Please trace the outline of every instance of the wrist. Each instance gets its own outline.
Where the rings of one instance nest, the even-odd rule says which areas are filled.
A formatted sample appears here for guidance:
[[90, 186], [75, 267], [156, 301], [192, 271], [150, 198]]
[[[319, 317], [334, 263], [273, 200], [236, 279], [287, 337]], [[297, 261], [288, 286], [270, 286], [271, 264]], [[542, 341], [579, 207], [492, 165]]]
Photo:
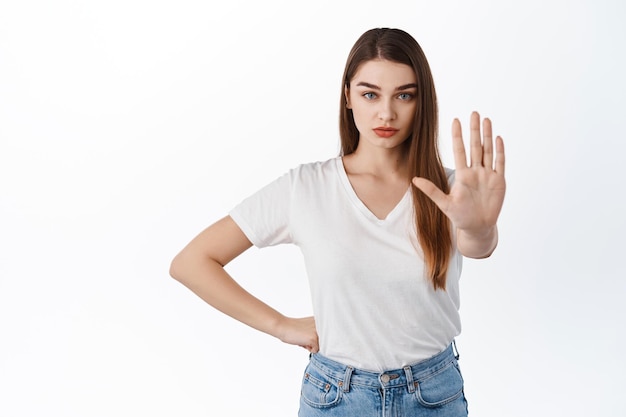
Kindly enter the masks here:
[[477, 241], [484, 240], [488, 240], [492, 238], [497, 231], [497, 228], [494, 224], [493, 226], [489, 226], [481, 228], [471, 229], [458, 229], [457, 232], [459, 234], [463, 234], [466, 238]]
[[284, 339], [286, 331], [285, 331], [288, 318], [282, 314], [277, 312], [277, 314], [272, 319], [269, 325], [269, 329], [268, 333], [272, 336], [280, 340]]
[[496, 225], [482, 229], [473, 229], [471, 230], [457, 229], [457, 247], [462, 255], [471, 258], [485, 258], [490, 256], [495, 249], [498, 242], [498, 233]]

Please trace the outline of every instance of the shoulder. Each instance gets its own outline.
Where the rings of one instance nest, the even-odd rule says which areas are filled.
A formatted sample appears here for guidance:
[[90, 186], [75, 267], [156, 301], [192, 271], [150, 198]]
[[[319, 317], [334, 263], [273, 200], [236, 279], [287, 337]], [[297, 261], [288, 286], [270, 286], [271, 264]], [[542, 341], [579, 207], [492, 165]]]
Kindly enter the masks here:
[[299, 170], [303, 172], [311, 172], [331, 170], [334, 169], [341, 158], [339, 157], [334, 157], [329, 159], [319, 161], [315, 161], [301, 164], [295, 167], [294, 170]]
[[341, 160], [339, 156], [325, 160], [306, 163], [301, 164], [293, 168], [289, 171], [289, 175], [295, 180], [318, 179], [331, 175], [335, 175], [337, 171], [337, 167]]
[[268, 192], [268, 190], [275, 190], [281, 194], [288, 193], [297, 193], [306, 192], [306, 189], [319, 186], [324, 188], [324, 185], [338, 177], [337, 172], [337, 166], [341, 161], [339, 157], [335, 157], [327, 160], [304, 163], [294, 166], [267, 184], [259, 191], [264, 192]]

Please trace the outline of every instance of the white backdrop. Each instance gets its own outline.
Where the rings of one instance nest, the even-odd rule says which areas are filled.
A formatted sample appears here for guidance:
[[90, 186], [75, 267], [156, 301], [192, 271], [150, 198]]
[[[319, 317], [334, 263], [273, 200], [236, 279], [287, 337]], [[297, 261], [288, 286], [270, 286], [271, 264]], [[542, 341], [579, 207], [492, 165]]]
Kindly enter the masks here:
[[[626, 5], [619, 1], [398, 1], [226, 2], [146, 0], [81, 1], [5, 0], [0, 3], [0, 416], [295, 416], [307, 352], [254, 331], [216, 312], [168, 276], [169, 261], [193, 236], [255, 190], [297, 164], [334, 157], [338, 150], [337, 118], [342, 69], [355, 38], [370, 27], [395, 26], [414, 34], [429, 58], [439, 93], [442, 146], [446, 163], [451, 165], [449, 128], [452, 117], [460, 117], [466, 130], [472, 109], [490, 117], [506, 144], [508, 192], [500, 222], [501, 243], [490, 260], [466, 261], [462, 283], [463, 334], [458, 340], [471, 416], [614, 416], [623, 413], [626, 279], [620, 267], [624, 246], [626, 204], [619, 194], [624, 188], [624, 145]], [[309, 293], [299, 252], [293, 246], [249, 251], [227, 268], [246, 288], [285, 314], [310, 315]]]

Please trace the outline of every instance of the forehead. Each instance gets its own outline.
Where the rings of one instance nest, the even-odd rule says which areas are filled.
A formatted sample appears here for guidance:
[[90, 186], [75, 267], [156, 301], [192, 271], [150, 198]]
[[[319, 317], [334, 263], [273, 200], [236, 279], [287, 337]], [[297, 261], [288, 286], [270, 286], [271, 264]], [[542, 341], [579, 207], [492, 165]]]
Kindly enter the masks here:
[[416, 76], [412, 68], [408, 65], [391, 61], [379, 59], [365, 61], [358, 68], [350, 82], [350, 86], [355, 86], [360, 82], [364, 82], [376, 85], [382, 88], [394, 88], [398, 86], [409, 84], [417, 82]]

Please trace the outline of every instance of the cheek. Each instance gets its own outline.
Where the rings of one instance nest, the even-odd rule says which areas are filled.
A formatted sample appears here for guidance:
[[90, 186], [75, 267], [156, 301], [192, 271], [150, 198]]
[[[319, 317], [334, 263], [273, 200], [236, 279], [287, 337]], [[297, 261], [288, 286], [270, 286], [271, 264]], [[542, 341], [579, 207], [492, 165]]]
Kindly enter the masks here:
[[362, 133], [367, 130], [371, 124], [370, 118], [366, 115], [366, 113], [362, 111], [354, 111], [356, 109], [353, 109], [353, 117], [354, 123], [357, 130], [361, 133]]
[[358, 123], [359, 120], [365, 120], [369, 117], [368, 114], [368, 110], [366, 106], [359, 105], [357, 102], [356, 106], [353, 101], [352, 111], [354, 120]]
[[406, 122], [407, 123], [412, 124], [413, 122], [416, 110], [417, 105], [412, 105], [414, 106], [407, 106], [407, 107], [402, 113], [402, 117]]

